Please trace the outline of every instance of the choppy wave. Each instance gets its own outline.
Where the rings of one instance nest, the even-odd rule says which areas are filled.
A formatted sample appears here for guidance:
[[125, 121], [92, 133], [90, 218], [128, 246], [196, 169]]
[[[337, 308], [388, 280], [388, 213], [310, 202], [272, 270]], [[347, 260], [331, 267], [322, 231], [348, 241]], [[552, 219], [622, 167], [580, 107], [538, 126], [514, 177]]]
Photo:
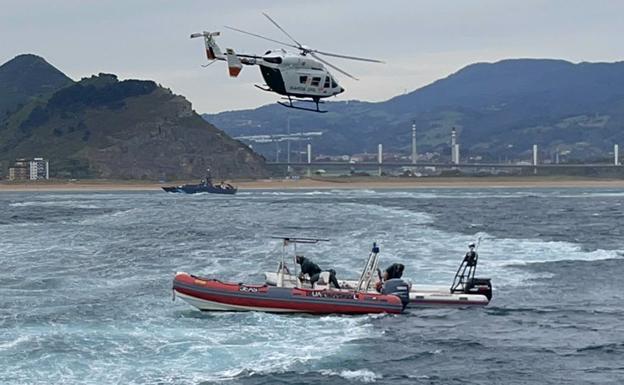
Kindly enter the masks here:
[[[588, 371], [576, 374], [579, 383], [616, 378], [619, 374], [615, 357], [622, 351], [620, 278], [622, 274], [621, 253], [624, 241], [614, 241], [615, 248], [579, 241], [573, 231], [585, 221], [611, 221], [598, 230], [617, 239], [618, 192], [585, 190], [385, 190], [252, 191], [234, 197], [180, 196], [153, 193], [61, 194], [51, 193], [1, 195], [0, 231], [3, 295], [0, 299], [0, 382], [7, 385], [61, 383], [197, 384], [219, 382], [252, 384], [330, 382], [357, 383], [456, 383], [465, 376], [465, 358], [471, 356], [472, 382], [485, 383], [499, 375], [513, 382], [558, 383], [562, 375], [548, 371], [554, 365], [573, 372], [581, 363]], [[418, 309], [399, 316], [294, 316], [257, 313], [200, 313], [181, 301], [171, 302], [170, 280], [180, 270], [242, 282], [262, 280], [262, 272], [274, 270], [281, 255], [280, 242], [269, 237], [278, 235], [323, 237], [331, 241], [298, 249], [325, 268], [334, 267], [341, 278], [357, 276], [374, 241], [381, 247], [382, 264], [405, 263], [407, 277], [417, 283], [449, 284], [470, 242], [480, 238], [478, 275], [491, 278], [495, 288], [494, 303], [487, 309]], [[504, 230], [520, 219], [494, 215], [502, 207], [536, 211], [556, 202], [564, 214], [552, 219], [561, 225], [562, 241], [538, 235], [522, 236]], [[480, 215], [460, 218], [461, 226], [444, 226], [459, 204]], [[610, 212], [612, 216], [569, 216], [580, 208], [593, 213]], [[500, 231], [482, 231], [478, 223], [496, 220]], [[47, 216], [58, 218], [53, 224], [44, 220]], [[16, 215], [23, 219], [15, 225], [11, 217]]]
[[342, 370], [338, 371], [334, 370], [323, 370], [319, 372], [326, 376], [337, 376], [347, 380], [353, 380], [364, 383], [373, 383], [383, 378], [383, 376], [372, 371], [368, 369], [361, 369], [357, 370]]
[[25, 202], [17, 202], [8, 204], [11, 207], [30, 207], [34, 206], [51, 207], [67, 207], [83, 209], [96, 209], [100, 207], [92, 204], [84, 204], [79, 201], [27, 201]]

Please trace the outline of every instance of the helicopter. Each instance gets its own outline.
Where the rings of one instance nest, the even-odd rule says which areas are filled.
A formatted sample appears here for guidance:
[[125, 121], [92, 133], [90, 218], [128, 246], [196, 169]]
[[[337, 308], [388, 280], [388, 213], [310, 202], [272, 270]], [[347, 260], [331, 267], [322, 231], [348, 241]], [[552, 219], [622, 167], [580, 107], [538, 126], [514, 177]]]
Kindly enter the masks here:
[[[352, 75], [323, 59], [319, 55], [334, 57], [345, 59], [377, 63], [385, 63], [379, 60], [331, 53], [311, 48], [298, 42], [266, 13], [262, 13], [267, 19], [290, 39], [293, 43], [284, 42], [225, 25], [225, 28], [299, 50], [299, 53], [291, 53], [282, 48], [270, 50], [261, 55], [237, 54], [232, 48], [227, 48], [224, 55], [214, 38], [220, 36], [220, 32], [204, 32], [190, 34], [191, 38], [204, 38], [206, 54], [209, 63], [202, 67], [206, 67], [217, 61], [223, 61], [227, 63], [230, 77], [238, 77], [244, 65], [255, 65], [259, 66], [265, 85], [253, 85], [264, 91], [278, 93], [286, 102], [280, 101], [276, 102], [284, 107], [321, 113], [328, 112], [319, 108], [319, 103], [323, 103], [322, 99], [337, 95], [345, 91], [326, 68], [327, 66], [352, 79], [359, 80]], [[292, 102], [314, 102], [317, 108], [308, 108], [297, 105]]]

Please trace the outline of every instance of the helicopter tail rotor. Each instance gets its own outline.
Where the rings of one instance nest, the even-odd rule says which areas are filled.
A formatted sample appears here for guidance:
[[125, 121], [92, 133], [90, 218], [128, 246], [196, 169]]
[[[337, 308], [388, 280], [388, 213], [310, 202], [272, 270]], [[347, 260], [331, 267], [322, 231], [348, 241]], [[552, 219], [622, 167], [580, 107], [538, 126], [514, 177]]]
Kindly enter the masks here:
[[194, 33], [190, 35], [190, 38], [195, 38], [204, 37], [205, 47], [206, 53], [208, 60], [213, 61], [219, 59], [223, 59], [223, 55], [220, 48], [217, 44], [214, 38], [215, 37], [220, 35], [220, 32], [210, 32], [204, 31], [200, 33]]

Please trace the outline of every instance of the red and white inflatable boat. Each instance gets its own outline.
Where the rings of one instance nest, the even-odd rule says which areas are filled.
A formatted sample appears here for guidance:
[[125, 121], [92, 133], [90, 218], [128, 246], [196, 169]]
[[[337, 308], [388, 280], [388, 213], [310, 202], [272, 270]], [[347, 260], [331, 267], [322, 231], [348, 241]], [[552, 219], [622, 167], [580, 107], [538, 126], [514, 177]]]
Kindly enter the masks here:
[[203, 311], [263, 311], [267, 312], [329, 314], [334, 313], [353, 314], [376, 313], [401, 313], [409, 300], [409, 288], [407, 284], [400, 280], [387, 284], [385, 292], [376, 294], [352, 290], [332, 289], [310, 289], [294, 287], [280, 287], [265, 285], [250, 285], [239, 283], [230, 283], [217, 280], [197, 277], [184, 272], [180, 272], [175, 275], [173, 282], [174, 295]]

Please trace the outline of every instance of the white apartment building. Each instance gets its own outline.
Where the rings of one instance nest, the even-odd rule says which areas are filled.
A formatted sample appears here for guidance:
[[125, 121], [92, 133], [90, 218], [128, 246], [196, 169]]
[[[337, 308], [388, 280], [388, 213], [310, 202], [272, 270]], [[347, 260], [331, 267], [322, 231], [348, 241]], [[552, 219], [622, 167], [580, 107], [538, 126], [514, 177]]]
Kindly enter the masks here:
[[41, 158], [35, 158], [30, 161], [30, 180], [49, 179], [49, 162]]

